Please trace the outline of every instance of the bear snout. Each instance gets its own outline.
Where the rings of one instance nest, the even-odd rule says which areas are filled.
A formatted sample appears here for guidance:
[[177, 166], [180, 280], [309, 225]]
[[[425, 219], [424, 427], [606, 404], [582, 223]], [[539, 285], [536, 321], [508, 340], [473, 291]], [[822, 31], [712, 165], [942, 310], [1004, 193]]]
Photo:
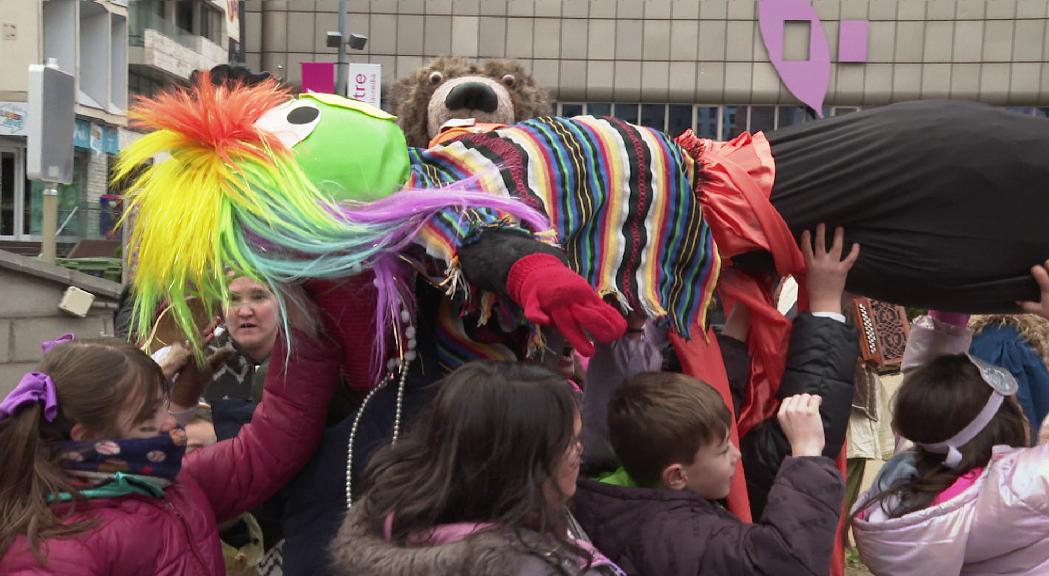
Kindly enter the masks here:
[[456, 86], [450, 91], [445, 99], [445, 106], [449, 111], [453, 111], [465, 109], [482, 111], [488, 113], [494, 113], [498, 107], [498, 97], [494, 90], [486, 84], [481, 82], [467, 82]]

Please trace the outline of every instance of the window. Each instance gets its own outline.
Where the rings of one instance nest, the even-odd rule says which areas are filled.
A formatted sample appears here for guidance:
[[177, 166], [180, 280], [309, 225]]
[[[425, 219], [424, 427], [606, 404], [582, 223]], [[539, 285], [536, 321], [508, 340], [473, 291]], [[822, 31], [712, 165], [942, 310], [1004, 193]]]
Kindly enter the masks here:
[[613, 113], [615, 117], [634, 124], [638, 123], [638, 113], [639, 105], [635, 103], [616, 103], [614, 106], [614, 111]]
[[[82, 194], [86, 194], [87, 170], [90, 152], [82, 149], [77, 149], [74, 154], [74, 172], [72, 184], [68, 185], [61, 184], [57, 185], [58, 193], [58, 201], [57, 224], [59, 237], [72, 237], [81, 236], [86, 215], [80, 211]], [[30, 226], [25, 232], [37, 235], [42, 233], [43, 210], [42, 206], [44, 184], [39, 181], [33, 181], [29, 201], [24, 209], [28, 213]]]
[[775, 129], [775, 106], [750, 106], [749, 123], [749, 130], [751, 133], [764, 132], [769, 133]]
[[175, 9], [175, 22], [178, 29], [184, 32], [193, 34], [193, 0], [176, 0]]
[[218, 11], [207, 5], [201, 5], [200, 14], [200, 35], [215, 43], [220, 43], [221, 29], [223, 16]]
[[720, 139], [727, 140], [736, 137], [746, 129], [746, 121], [747, 107], [743, 106], [725, 105], [722, 110], [722, 125]]
[[561, 111], [559, 115], [563, 117], [571, 117], [578, 116], [583, 114], [583, 104], [575, 104], [561, 103]]
[[661, 131], [665, 130], [666, 118], [666, 105], [662, 104], [645, 104], [641, 106], [641, 116], [639, 124], [645, 126]]
[[833, 116], [843, 116], [855, 112], [859, 111], [859, 107], [835, 107], [833, 110]]
[[780, 107], [779, 109], [778, 128], [780, 129], [805, 122], [808, 116], [806, 109], [801, 107]]
[[684, 105], [672, 104], [668, 106], [668, 118], [666, 132], [670, 137], [676, 137], [686, 130], [692, 128], [692, 113], [693, 107], [689, 105]]
[[698, 136], [703, 138], [718, 139], [718, 119], [720, 110], [718, 106], [701, 106], [696, 108], [697, 128], [696, 132]]
[[0, 236], [11, 236], [15, 235], [16, 193], [15, 187], [16, 181], [15, 171], [16, 167], [16, 155], [14, 151], [2, 150], [0, 154]]
[[612, 112], [612, 107], [611, 103], [588, 103], [586, 107], [587, 109], [586, 113], [593, 116], [611, 116]]

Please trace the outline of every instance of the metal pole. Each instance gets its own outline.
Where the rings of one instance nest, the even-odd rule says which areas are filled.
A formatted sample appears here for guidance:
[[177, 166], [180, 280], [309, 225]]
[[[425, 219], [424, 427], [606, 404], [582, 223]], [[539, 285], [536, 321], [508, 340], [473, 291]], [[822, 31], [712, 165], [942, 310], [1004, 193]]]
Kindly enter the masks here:
[[42, 235], [41, 252], [40, 259], [47, 263], [54, 264], [56, 259], [56, 244], [57, 236], [56, 232], [57, 222], [58, 192], [56, 184], [51, 182], [46, 182], [43, 194]]
[[347, 55], [346, 42], [348, 35], [347, 10], [348, 10], [347, 0], [339, 0], [339, 13], [338, 28], [340, 35], [340, 43], [338, 51], [336, 78], [336, 94], [342, 96], [347, 96]]

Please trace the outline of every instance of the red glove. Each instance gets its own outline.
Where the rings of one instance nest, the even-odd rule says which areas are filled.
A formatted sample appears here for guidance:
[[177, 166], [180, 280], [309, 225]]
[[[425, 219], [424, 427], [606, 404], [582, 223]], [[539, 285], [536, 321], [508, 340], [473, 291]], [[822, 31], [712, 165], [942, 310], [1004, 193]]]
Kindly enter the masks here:
[[376, 290], [373, 284], [374, 275], [368, 271], [357, 275], [336, 281], [312, 280], [306, 283], [304, 287], [318, 308], [327, 333], [341, 343], [343, 354], [342, 367], [349, 388], [356, 390], [368, 390], [375, 382], [376, 370], [372, 363], [374, 341], [381, 333], [375, 329]]
[[600, 343], [610, 343], [622, 337], [627, 329], [627, 323], [620, 313], [601, 299], [587, 281], [568, 268], [556, 256], [535, 252], [516, 261], [507, 275], [507, 294], [523, 308], [526, 320], [542, 325], [553, 325], [581, 355], [588, 357], [594, 354], [595, 348], [587, 333]]

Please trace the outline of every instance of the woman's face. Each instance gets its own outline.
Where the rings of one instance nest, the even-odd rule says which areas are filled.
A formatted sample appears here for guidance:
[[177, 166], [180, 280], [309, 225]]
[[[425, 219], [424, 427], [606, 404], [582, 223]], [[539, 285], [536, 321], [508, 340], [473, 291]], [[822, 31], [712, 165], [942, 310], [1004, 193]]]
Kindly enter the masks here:
[[230, 302], [225, 313], [225, 323], [234, 341], [256, 361], [266, 360], [273, 347], [277, 331], [277, 308], [274, 296], [266, 287], [246, 277], [238, 277], [230, 283]]
[[557, 496], [553, 490], [547, 490], [547, 496], [551, 506], [559, 507], [574, 495], [576, 490], [576, 483], [579, 475], [582, 446], [580, 436], [582, 428], [580, 413], [575, 410], [573, 426], [572, 437], [568, 446], [561, 458], [556, 468], [556, 482], [561, 494]]

